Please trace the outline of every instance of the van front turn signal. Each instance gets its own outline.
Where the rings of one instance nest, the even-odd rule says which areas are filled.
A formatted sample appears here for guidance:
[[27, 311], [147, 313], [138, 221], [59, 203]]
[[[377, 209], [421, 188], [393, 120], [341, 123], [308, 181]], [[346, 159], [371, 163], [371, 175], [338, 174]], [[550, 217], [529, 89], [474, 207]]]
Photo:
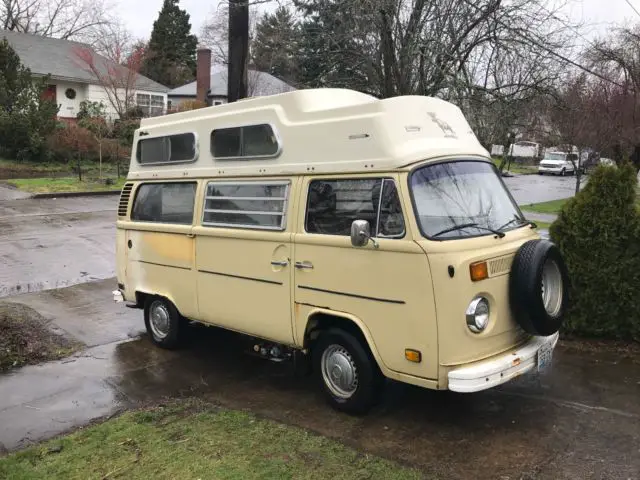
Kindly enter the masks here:
[[488, 270], [487, 261], [480, 262], [474, 263], [470, 265], [470, 275], [472, 281], [479, 281], [488, 278]]

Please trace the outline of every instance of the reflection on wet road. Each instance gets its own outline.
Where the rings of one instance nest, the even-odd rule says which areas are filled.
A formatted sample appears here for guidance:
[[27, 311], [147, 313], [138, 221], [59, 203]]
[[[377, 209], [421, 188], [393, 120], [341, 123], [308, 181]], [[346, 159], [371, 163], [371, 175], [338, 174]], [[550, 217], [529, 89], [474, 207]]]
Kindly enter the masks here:
[[585, 354], [560, 347], [554, 361], [554, 370], [546, 377], [524, 377], [510, 385], [492, 391], [468, 395], [430, 391], [391, 382], [383, 403], [367, 417], [349, 417], [327, 408], [311, 378], [294, 376], [291, 364], [276, 364], [244, 354], [239, 335], [212, 328], [196, 327], [189, 347], [175, 353], [154, 348], [146, 337], [123, 343], [111, 343], [93, 348], [67, 360], [21, 370], [17, 375], [0, 377], [0, 425], [0, 441], [10, 450], [84, 423], [93, 418], [113, 414], [120, 409], [161, 400], [168, 397], [198, 396], [232, 408], [247, 409], [281, 421], [300, 425], [362, 449], [418, 466], [428, 473], [448, 478], [638, 478], [640, 467], [640, 364], [601, 355]]

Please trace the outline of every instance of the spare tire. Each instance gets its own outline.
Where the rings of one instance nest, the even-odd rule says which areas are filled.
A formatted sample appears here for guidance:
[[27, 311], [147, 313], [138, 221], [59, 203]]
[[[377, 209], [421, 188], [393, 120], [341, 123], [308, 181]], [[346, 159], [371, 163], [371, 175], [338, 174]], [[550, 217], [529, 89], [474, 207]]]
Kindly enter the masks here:
[[561, 326], [565, 316], [569, 300], [569, 279], [566, 265], [557, 246], [547, 240], [532, 240], [524, 243], [516, 253], [510, 274], [509, 291], [511, 311], [519, 325], [528, 333], [541, 336], [548, 336], [557, 332]]

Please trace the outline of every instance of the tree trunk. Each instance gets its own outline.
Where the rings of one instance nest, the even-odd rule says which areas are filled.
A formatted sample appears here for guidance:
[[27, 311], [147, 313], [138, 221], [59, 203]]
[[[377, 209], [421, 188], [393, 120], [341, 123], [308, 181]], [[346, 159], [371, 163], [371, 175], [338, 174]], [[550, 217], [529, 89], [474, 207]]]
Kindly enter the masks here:
[[99, 141], [99, 180], [102, 180], [102, 141]]
[[229, 40], [228, 49], [228, 92], [227, 94], [229, 103], [242, 99], [247, 97], [248, 89], [247, 73], [248, 65], [249, 29], [249, 7], [248, 0], [229, 0], [229, 12], [228, 35]]

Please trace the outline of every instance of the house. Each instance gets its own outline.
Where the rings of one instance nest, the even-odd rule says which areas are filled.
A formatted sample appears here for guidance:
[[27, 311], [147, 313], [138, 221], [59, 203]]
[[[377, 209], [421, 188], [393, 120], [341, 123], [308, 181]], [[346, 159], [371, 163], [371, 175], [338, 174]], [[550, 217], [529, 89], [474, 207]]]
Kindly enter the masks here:
[[[181, 103], [196, 100], [205, 101], [209, 105], [218, 105], [227, 103], [228, 82], [227, 77], [227, 66], [211, 65], [211, 50], [204, 48], [197, 50], [197, 80], [169, 91], [168, 94], [169, 110], [178, 110]], [[295, 90], [292, 86], [268, 73], [249, 69], [247, 73], [248, 93], [249, 97], [265, 96], [283, 93]]]
[[34, 76], [50, 75], [50, 81], [46, 95], [54, 100], [59, 107], [58, 118], [73, 121], [78, 114], [81, 102], [85, 100], [105, 103], [108, 117], [118, 118], [118, 104], [122, 103], [123, 97], [132, 97], [134, 103], [138, 105], [147, 116], [165, 115], [167, 108], [167, 94], [169, 88], [134, 72], [98, 54], [89, 46], [83, 43], [9, 31], [0, 30], [0, 39], [5, 38], [20, 57], [22, 64], [30, 69]]

